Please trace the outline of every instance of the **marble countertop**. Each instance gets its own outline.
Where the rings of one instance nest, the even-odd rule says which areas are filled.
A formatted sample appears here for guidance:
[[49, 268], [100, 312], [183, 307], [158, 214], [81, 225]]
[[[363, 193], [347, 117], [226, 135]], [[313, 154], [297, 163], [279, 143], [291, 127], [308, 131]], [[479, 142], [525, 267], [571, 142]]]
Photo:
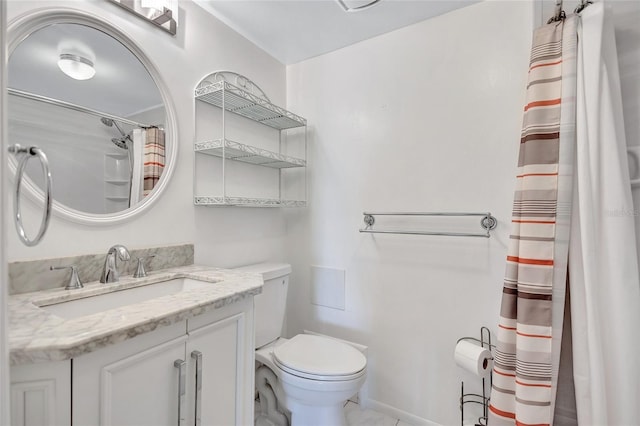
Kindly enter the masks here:
[[[261, 274], [193, 265], [151, 272], [146, 278], [121, 277], [118, 283], [102, 284], [98, 282], [86, 283], [83, 289], [73, 290], [55, 289], [10, 296], [8, 305], [10, 362], [14, 365], [38, 362], [66, 360], [156, 329], [236, 302], [261, 293], [263, 283]], [[46, 305], [107, 293], [169, 280], [177, 278], [190, 278], [211, 284], [165, 296], [157, 297], [149, 300], [72, 319], [61, 318], [40, 307]]]

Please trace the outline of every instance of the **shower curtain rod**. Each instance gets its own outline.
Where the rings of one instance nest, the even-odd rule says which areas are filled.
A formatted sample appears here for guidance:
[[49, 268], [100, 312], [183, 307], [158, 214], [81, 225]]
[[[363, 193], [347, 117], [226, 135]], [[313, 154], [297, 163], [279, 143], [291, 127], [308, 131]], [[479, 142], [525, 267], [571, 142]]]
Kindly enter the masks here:
[[[547, 22], [548, 24], [552, 22], [557, 22], [566, 18], [566, 14], [562, 7], [563, 7], [563, 0], [556, 0], [554, 16], [550, 18]], [[589, 0], [580, 0], [579, 5], [574, 9], [574, 13], [577, 14], [579, 13], [590, 4], [593, 4], [593, 1]]]
[[8, 94], [52, 105], [58, 106], [72, 110], [89, 114], [90, 115], [98, 117], [111, 119], [121, 123], [143, 128], [149, 128], [154, 126], [141, 123], [107, 113], [95, 110], [82, 106], [68, 102], [32, 93], [11, 88], [7, 88]]

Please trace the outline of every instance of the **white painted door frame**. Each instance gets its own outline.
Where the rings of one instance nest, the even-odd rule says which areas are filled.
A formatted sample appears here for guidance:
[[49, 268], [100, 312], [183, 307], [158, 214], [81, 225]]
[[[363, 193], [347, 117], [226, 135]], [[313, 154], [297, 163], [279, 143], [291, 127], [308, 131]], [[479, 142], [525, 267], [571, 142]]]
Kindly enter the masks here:
[[8, 280], [6, 263], [5, 216], [7, 201], [5, 197], [7, 193], [5, 189], [7, 180], [5, 176], [6, 170], [6, 123], [6, 62], [7, 58], [6, 33], [7, 24], [6, 17], [6, 1], [0, 1], [0, 40], [3, 40], [0, 44], [0, 167], [0, 425], [9, 425], [9, 375], [7, 329], [7, 287]]

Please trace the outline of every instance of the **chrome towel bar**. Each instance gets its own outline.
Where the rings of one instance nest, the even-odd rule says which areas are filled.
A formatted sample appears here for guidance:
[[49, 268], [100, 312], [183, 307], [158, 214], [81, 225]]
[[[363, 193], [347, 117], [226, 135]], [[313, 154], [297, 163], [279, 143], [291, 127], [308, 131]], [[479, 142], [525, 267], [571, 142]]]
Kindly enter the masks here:
[[[489, 238], [491, 229], [492, 231], [497, 225], [497, 219], [492, 216], [490, 212], [484, 213], [450, 212], [363, 212], [364, 218], [365, 228], [358, 231], [365, 233], [399, 234], [412, 235], [426, 235], [445, 236], [468, 237], [482, 237]], [[375, 216], [434, 216], [457, 217], [465, 217], [474, 216], [481, 217], [480, 225], [486, 232], [480, 233], [452, 232], [434, 231], [391, 230], [376, 230], [372, 229], [375, 223]]]

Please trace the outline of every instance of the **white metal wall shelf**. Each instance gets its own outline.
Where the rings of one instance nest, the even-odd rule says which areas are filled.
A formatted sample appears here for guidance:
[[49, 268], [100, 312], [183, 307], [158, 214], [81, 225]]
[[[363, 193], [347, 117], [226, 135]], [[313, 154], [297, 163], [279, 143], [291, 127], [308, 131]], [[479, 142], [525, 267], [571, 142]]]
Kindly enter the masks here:
[[223, 206], [235, 206], [258, 207], [302, 207], [306, 206], [306, 201], [294, 200], [284, 200], [264, 198], [231, 197], [203, 197], [195, 196], [195, 204], [198, 205]]
[[249, 92], [226, 81], [218, 81], [197, 88], [195, 93], [196, 99], [216, 106], [279, 130], [306, 126], [306, 119], [303, 118]]
[[[450, 212], [379, 212], [375, 213], [369, 212], [363, 212], [366, 228], [358, 230], [362, 233], [406, 234], [411, 235], [453, 236], [460, 237], [490, 237], [490, 231], [494, 229], [497, 225], [497, 219], [492, 216], [490, 212], [484, 213]], [[399, 230], [373, 229], [375, 222], [375, 216], [429, 216], [452, 217], [467, 217], [474, 216], [481, 217], [480, 225], [486, 232], [479, 233], [436, 231]]]
[[[219, 71], [207, 76], [197, 87], [194, 94], [196, 102], [201, 102], [221, 108], [221, 137], [217, 139], [197, 140], [194, 144], [195, 153], [221, 158], [221, 191], [214, 195], [198, 193], [197, 160], [194, 169], [194, 204], [204, 206], [288, 207], [306, 207], [306, 184], [307, 120], [272, 103], [266, 94], [254, 82], [239, 74], [226, 71]], [[233, 181], [229, 174], [230, 168], [226, 164], [227, 159], [278, 170], [278, 198], [268, 197], [239, 196], [227, 193], [227, 180]], [[225, 113], [230, 112], [279, 131], [278, 152], [231, 140], [227, 136]], [[290, 178], [291, 174], [283, 174], [283, 169], [296, 169], [304, 169], [304, 195], [303, 199], [290, 200], [282, 194], [292, 187], [285, 184], [285, 177]], [[288, 130], [302, 127], [303, 131], [287, 136], [302, 138], [304, 145], [304, 159], [282, 154], [283, 146], [283, 135]], [[299, 172], [294, 172], [295, 179], [301, 179]], [[250, 173], [249, 169], [244, 169], [245, 177]], [[287, 179], [286, 183], [293, 183]]]
[[196, 143], [194, 148], [196, 152], [215, 156], [242, 162], [274, 168], [285, 168], [302, 167], [306, 166], [306, 161], [301, 159], [296, 158], [283, 155], [259, 148], [239, 143], [234, 141], [217, 139], [213, 141], [208, 141]]

